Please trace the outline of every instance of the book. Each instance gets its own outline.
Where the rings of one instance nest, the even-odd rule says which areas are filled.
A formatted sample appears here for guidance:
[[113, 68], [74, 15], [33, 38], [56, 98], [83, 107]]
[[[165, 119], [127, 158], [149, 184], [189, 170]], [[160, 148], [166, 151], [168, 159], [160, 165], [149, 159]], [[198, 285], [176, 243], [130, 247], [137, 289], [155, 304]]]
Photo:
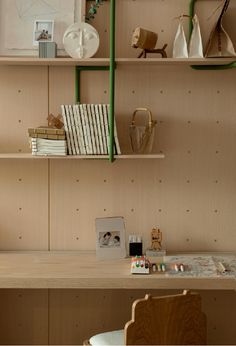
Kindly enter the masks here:
[[66, 110], [66, 109], [65, 105], [61, 105], [62, 114], [65, 130], [67, 143], [68, 145], [68, 151], [69, 155], [72, 155], [72, 148], [71, 141], [69, 133], [69, 128], [68, 124], [69, 125], [67, 121]]
[[85, 141], [86, 154], [90, 154], [90, 148], [88, 140], [87, 129], [83, 107], [80, 103], [78, 106], [81, 118], [82, 127], [83, 131], [84, 143]]
[[30, 134], [31, 139], [32, 138], [36, 138], [49, 139], [62, 140], [66, 139], [66, 135], [64, 134], [65, 135], [49, 134], [43, 134], [37, 133], [34, 133]]
[[97, 154], [97, 149], [95, 141], [95, 134], [94, 125], [93, 121], [92, 116], [90, 105], [91, 104], [87, 104], [86, 106], [87, 110], [88, 120], [88, 125], [90, 129], [90, 133], [92, 145], [92, 154]]
[[67, 149], [66, 140], [52, 140], [37, 138], [31, 138], [31, 142], [32, 154], [35, 155], [67, 155]]
[[63, 135], [65, 134], [65, 130], [63, 129], [59, 129], [46, 126], [40, 126], [36, 128], [30, 128], [29, 127], [28, 132], [30, 136], [34, 134], [40, 134], [57, 135]]
[[92, 143], [90, 127], [89, 122], [88, 114], [87, 110], [87, 106], [86, 104], [82, 104], [83, 111], [84, 113], [84, 117], [86, 129], [88, 144], [89, 152], [87, 153], [92, 154], [93, 154], [93, 150]]
[[77, 129], [78, 141], [80, 152], [83, 155], [87, 154], [86, 153], [86, 148], [85, 146], [83, 133], [81, 119], [80, 117], [78, 105], [73, 105], [73, 114], [74, 112], [75, 125]]
[[103, 146], [104, 150], [104, 154], [108, 154], [108, 149], [106, 136], [105, 129], [104, 119], [103, 112], [102, 104], [99, 104], [98, 107], [99, 112], [100, 122], [102, 137]]
[[98, 128], [95, 112], [94, 104], [90, 104], [90, 108], [92, 117], [93, 126], [95, 139], [95, 143], [97, 151], [97, 154], [101, 154], [101, 150], [99, 141], [98, 132]]
[[77, 130], [75, 126], [75, 122], [74, 117], [73, 109], [71, 105], [68, 105], [69, 114], [71, 125], [72, 133], [74, 141], [75, 153], [77, 155], [81, 154], [80, 153], [79, 145], [78, 140]]
[[108, 116], [106, 104], [103, 104], [102, 106], [104, 122], [105, 133], [106, 139], [107, 153], [109, 153], [109, 149], [110, 143], [109, 138], [110, 138], [108, 122], [109, 121]]
[[96, 120], [98, 132], [98, 138], [100, 145], [100, 154], [104, 155], [105, 154], [105, 150], [103, 144], [102, 135], [102, 131], [100, 121], [100, 119], [98, 105], [96, 104], [94, 105]]
[[76, 155], [75, 147], [74, 143], [74, 139], [73, 136], [71, 123], [70, 119], [69, 106], [67, 105], [65, 105], [65, 114], [67, 121], [68, 129], [68, 133], [70, 140], [71, 149], [72, 153], [71, 155]]

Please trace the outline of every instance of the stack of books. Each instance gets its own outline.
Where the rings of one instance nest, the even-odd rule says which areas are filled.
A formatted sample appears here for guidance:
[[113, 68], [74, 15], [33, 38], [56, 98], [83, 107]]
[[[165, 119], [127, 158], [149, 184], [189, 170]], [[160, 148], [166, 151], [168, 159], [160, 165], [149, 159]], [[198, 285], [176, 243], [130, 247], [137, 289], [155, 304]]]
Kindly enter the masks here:
[[41, 156], [67, 156], [67, 146], [65, 132], [63, 129], [57, 129], [46, 127], [39, 127], [37, 128], [32, 128], [28, 129], [28, 133], [29, 133], [32, 151], [32, 155]]
[[[109, 154], [109, 113], [109, 104], [79, 104], [77, 105], [63, 105], [61, 106], [67, 142], [69, 155], [105, 155]], [[116, 125], [114, 120], [114, 152], [119, 155], [121, 154]]]

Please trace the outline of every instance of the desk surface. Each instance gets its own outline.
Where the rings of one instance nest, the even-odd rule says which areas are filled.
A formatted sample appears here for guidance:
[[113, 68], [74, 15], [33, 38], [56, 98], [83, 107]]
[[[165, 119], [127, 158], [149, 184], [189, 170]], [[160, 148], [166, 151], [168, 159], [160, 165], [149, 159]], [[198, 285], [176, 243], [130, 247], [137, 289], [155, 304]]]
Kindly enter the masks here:
[[[125, 259], [106, 261], [97, 261], [94, 253], [84, 252], [39, 252], [0, 252], [0, 288], [52, 288], [71, 289], [71, 288], [106, 289], [194, 289], [236, 290], [236, 256], [233, 254], [194, 254], [170, 256], [166, 256], [166, 262], [171, 263], [180, 261], [188, 266], [189, 270], [183, 273], [175, 273], [170, 271], [163, 274], [155, 273], [148, 275], [130, 275], [130, 259]], [[223, 262], [230, 271], [224, 275], [217, 272], [217, 261]]]

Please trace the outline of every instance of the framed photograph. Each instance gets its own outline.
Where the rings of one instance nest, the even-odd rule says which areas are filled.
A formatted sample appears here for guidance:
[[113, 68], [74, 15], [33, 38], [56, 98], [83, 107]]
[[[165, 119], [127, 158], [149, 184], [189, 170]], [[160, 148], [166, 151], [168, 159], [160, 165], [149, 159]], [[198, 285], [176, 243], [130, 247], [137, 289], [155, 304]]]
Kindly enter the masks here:
[[38, 45], [40, 41], [45, 42], [52, 42], [53, 40], [54, 25], [54, 21], [52, 20], [36, 20], [34, 23], [33, 41], [33, 45], [36, 46]]
[[126, 257], [125, 240], [125, 226], [123, 217], [110, 217], [106, 218], [97, 218], [95, 222], [96, 224], [96, 254], [98, 259], [115, 259], [122, 258]]

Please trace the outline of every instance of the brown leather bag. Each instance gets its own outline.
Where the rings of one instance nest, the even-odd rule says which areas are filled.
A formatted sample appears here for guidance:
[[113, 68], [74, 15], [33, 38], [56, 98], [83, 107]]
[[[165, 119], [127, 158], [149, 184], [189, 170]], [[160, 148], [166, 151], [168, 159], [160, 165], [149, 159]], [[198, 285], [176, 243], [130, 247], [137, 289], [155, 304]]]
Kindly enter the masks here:
[[223, 17], [227, 10], [230, 2], [230, 0], [224, 0], [222, 4], [217, 8], [218, 12], [216, 23], [213, 28], [211, 32], [209, 40], [206, 47], [205, 57], [227, 57], [236, 56], [236, 53], [232, 42], [228, 34], [225, 30], [222, 24]]

